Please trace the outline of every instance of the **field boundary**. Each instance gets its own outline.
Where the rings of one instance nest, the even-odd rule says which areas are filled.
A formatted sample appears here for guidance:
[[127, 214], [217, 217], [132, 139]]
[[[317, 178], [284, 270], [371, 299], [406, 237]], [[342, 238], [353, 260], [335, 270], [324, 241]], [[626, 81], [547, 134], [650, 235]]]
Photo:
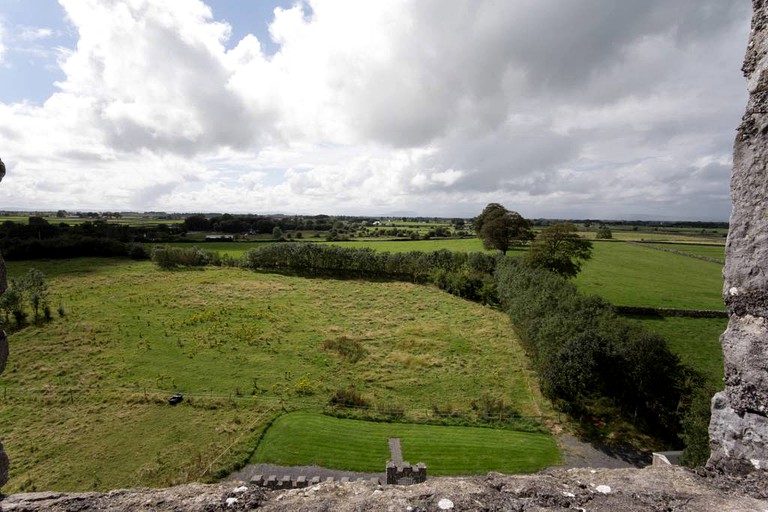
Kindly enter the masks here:
[[614, 305], [613, 307], [616, 312], [620, 314], [627, 314], [645, 316], [666, 316], [696, 318], [728, 318], [728, 312], [721, 310], [707, 310], [689, 309], [667, 308], [659, 308], [639, 306], [630, 306]]
[[[701, 260], [719, 264], [725, 265], [725, 260], [676, 250], [660, 247], [655, 247], [649, 244], [667, 244], [671, 245], [680, 243], [672, 242], [646, 241], [631, 241], [626, 243], [643, 246], [652, 249]], [[714, 246], [720, 246], [716, 244], [701, 244], [699, 245]]]

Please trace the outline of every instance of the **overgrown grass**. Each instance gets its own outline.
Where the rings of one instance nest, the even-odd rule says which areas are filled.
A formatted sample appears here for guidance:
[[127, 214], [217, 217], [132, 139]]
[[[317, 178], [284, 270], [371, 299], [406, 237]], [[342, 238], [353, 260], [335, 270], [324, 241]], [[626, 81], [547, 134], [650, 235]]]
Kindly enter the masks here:
[[[11, 336], [11, 359], [1, 379], [0, 433], [14, 461], [6, 493], [27, 489], [102, 489], [138, 485], [162, 485], [212, 476], [243, 462], [254, 446], [258, 431], [266, 422], [272, 408], [322, 409], [336, 389], [353, 387], [375, 406], [409, 409], [445, 408], [470, 409], [472, 401], [490, 389], [525, 415], [540, 415], [544, 406], [527, 366], [527, 360], [504, 314], [451, 296], [434, 288], [404, 283], [375, 283], [351, 280], [311, 279], [254, 273], [228, 267], [162, 272], [151, 263], [108, 258], [8, 263], [11, 276], [21, 275], [32, 266], [44, 271], [51, 285], [51, 304], [62, 304], [68, 315], [47, 325], [27, 327]], [[354, 339], [366, 352], [355, 362], [322, 348], [325, 340]], [[167, 396], [179, 390], [185, 394], [185, 401], [175, 408], [166, 404]]]
[[404, 459], [412, 463], [425, 462], [430, 475], [484, 474], [490, 470], [511, 473], [531, 473], [559, 462], [559, 453], [553, 438], [546, 434], [520, 432], [508, 430], [466, 427], [445, 427], [391, 423], [381, 423], [335, 418], [311, 413], [291, 413], [279, 417], [267, 432], [251, 461], [287, 465], [314, 465], [366, 472], [383, 472], [385, 462], [389, 459], [388, 438], [400, 438]]
[[583, 293], [599, 295], [615, 305], [625, 305], [693, 309], [704, 309], [725, 310], [721, 296], [722, 284], [722, 265], [657, 250], [639, 245], [616, 242], [602, 242], [594, 244], [592, 259], [583, 264], [582, 271], [574, 281]]

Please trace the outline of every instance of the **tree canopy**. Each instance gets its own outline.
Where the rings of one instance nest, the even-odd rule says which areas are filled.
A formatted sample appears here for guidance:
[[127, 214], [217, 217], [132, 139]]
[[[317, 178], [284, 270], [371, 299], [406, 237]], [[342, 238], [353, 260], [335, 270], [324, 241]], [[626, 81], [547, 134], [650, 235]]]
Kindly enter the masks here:
[[486, 206], [483, 211], [474, 221], [474, 228], [479, 238], [481, 238], [486, 249], [498, 249], [505, 254], [512, 245], [521, 245], [534, 238], [530, 222], [515, 211], [510, 211], [502, 205], [497, 203], [491, 203]]
[[558, 223], [543, 229], [531, 245], [529, 251], [524, 260], [527, 265], [533, 268], [542, 268], [552, 271], [569, 278], [577, 275], [581, 268], [581, 262], [591, 259], [592, 249], [592, 243], [588, 240], [582, 238], [578, 235], [576, 226], [571, 223]]

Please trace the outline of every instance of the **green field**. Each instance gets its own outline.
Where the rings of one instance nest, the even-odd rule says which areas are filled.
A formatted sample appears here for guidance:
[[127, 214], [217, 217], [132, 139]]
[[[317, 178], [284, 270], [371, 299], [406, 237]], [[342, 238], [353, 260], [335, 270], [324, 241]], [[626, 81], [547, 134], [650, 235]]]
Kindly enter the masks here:
[[392, 437], [400, 438], [404, 459], [414, 464], [421, 462], [427, 464], [430, 475], [484, 474], [490, 470], [509, 473], [531, 473], [559, 462], [559, 451], [552, 437], [545, 434], [483, 428], [457, 427], [442, 427], [395, 423], [364, 422], [356, 420], [340, 419], [309, 413], [290, 413], [282, 416], [273, 423], [250, 461], [286, 465], [316, 465], [363, 472], [382, 472], [389, 455], [387, 440]]
[[646, 328], [661, 335], [667, 340], [672, 351], [679, 355], [684, 363], [701, 372], [716, 389], [721, 389], [723, 385], [723, 355], [719, 337], [725, 330], [728, 320], [723, 318], [691, 318], [669, 317], [633, 317], [633, 321], [638, 322]]
[[722, 298], [722, 265], [657, 250], [640, 245], [617, 242], [596, 242], [594, 246], [592, 259], [583, 264], [582, 271], [574, 281], [583, 293], [599, 295], [615, 305], [645, 306], [667, 308], [725, 310]]
[[[18, 276], [32, 266], [45, 272], [51, 285], [52, 305], [62, 304], [67, 313], [48, 324], [28, 327], [11, 335], [11, 359], [0, 383], [4, 403], [0, 412], [0, 433], [13, 461], [7, 492], [36, 489], [65, 490], [164, 485], [208, 478], [247, 459], [264, 425], [282, 408], [320, 411], [335, 390], [352, 386], [375, 406], [403, 408], [406, 416], [434, 408], [468, 410], [471, 401], [485, 394], [500, 398], [526, 416], [547, 413], [519, 342], [504, 314], [454, 297], [432, 287], [401, 283], [375, 283], [350, 280], [311, 279], [263, 274], [228, 268], [162, 272], [151, 263], [112, 259], [82, 259], [7, 263], [11, 276]], [[359, 344], [363, 357], [353, 362], [325, 344]], [[166, 404], [169, 394], [181, 390], [187, 399], [175, 408]]]
[[725, 256], [725, 245], [693, 244], [648, 244], [649, 246], [661, 249], [669, 249], [689, 254], [713, 258], [724, 260]]

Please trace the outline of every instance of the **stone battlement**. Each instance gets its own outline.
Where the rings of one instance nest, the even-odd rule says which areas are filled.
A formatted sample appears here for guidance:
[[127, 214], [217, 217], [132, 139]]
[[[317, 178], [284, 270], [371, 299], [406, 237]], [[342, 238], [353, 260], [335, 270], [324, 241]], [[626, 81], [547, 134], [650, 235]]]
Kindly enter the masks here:
[[378, 477], [367, 479], [361, 477], [353, 480], [348, 477], [344, 477], [337, 479], [330, 477], [323, 479], [317, 476], [311, 477], [303, 476], [299, 476], [295, 478], [287, 475], [280, 477], [273, 475], [266, 476], [262, 475], [256, 475], [249, 480], [251, 484], [273, 490], [282, 489], [297, 489], [304, 488], [322, 483], [349, 483], [353, 481], [358, 482], [369, 482], [380, 486], [381, 482]]

